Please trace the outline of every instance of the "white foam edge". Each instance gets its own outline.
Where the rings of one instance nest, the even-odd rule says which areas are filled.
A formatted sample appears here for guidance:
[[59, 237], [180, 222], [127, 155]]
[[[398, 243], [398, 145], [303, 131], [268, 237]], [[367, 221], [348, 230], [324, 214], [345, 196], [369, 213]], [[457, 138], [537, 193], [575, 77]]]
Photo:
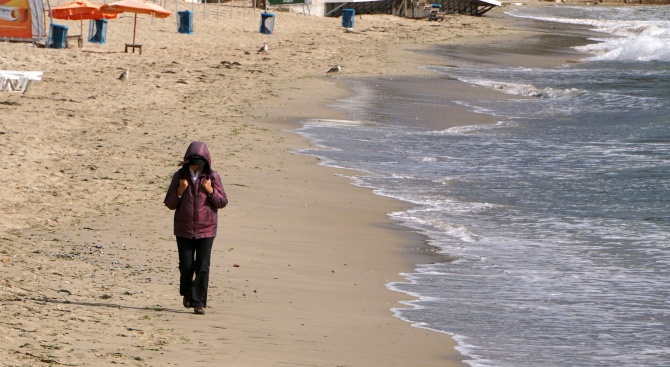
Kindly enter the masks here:
[[472, 367], [490, 367], [489, 361], [473, 352], [479, 348], [467, 343], [468, 336], [462, 335], [447, 331], [431, 328], [427, 323], [421, 322], [416, 322], [404, 317], [401, 313], [408, 310], [420, 310], [426, 308], [419, 303], [439, 299], [435, 297], [427, 297], [411, 292], [401, 290], [395, 287], [395, 284], [406, 283], [415, 284], [416, 282], [410, 274], [404, 273], [399, 274], [406, 278], [408, 282], [392, 282], [385, 285], [389, 290], [406, 294], [417, 299], [409, 301], [399, 301], [399, 303], [410, 307], [398, 307], [390, 309], [394, 317], [409, 323], [413, 327], [431, 331], [450, 336], [456, 344], [454, 350], [464, 357], [463, 362]]

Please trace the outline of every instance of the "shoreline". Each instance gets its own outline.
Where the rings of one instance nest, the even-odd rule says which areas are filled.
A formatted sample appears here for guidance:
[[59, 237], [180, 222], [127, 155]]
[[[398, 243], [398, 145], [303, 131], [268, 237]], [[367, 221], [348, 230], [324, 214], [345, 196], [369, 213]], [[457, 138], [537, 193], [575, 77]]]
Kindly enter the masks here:
[[[576, 62], [590, 54], [576, 51], [572, 47], [593, 43], [586, 34], [597, 34], [585, 28], [575, 29], [569, 26], [549, 26], [544, 22], [534, 20], [513, 18], [508, 21], [521, 27], [522, 33], [512, 37], [493, 37], [466, 43], [449, 43], [432, 45], [420, 50], [404, 50], [406, 52], [424, 56], [423, 62], [415, 60], [417, 66], [414, 72], [406, 71], [401, 75], [373, 76], [359, 77], [354, 80], [376, 86], [387, 80], [396, 81], [410, 78], [416, 81], [420, 79], [430, 80], [435, 73], [427, 69], [431, 66], [445, 65], [460, 58], [469, 62], [479, 62], [506, 67], [525, 67], [552, 68]], [[449, 257], [434, 252], [436, 248], [428, 244], [428, 237], [388, 217], [389, 211], [387, 215], [388, 228], [405, 241], [403, 255], [407, 261], [408, 269], [401, 272], [413, 271], [417, 265], [448, 261]], [[452, 105], [448, 107], [451, 119], [459, 122], [442, 125], [418, 123], [424, 128], [439, 129], [476, 124], [491, 124], [497, 122], [497, 117], [473, 112], [459, 105]], [[504, 93], [484, 87], [477, 87], [458, 81], [453, 81], [457, 85], [452, 92], [457, 99], [481, 98], [488, 95], [498, 98], [521, 98], [517, 95], [507, 97]], [[417, 328], [448, 336], [453, 342], [457, 359], [449, 358], [462, 366], [466, 366], [469, 356], [460, 354], [457, 339], [447, 332], [424, 326], [415, 326], [412, 321], [403, 318], [391, 309], [395, 317]], [[482, 50], [491, 45], [495, 38], [503, 42], [494, 44], [494, 51], [485, 56], [481, 56]], [[346, 118], [351, 116], [341, 116], [344, 108], [330, 108], [330, 112], [337, 115], [324, 118]], [[370, 193], [384, 200], [391, 200], [407, 207], [413, 206], [401, 200]], [[387, 282], [386, 286], [389, 291], [410, 297], [398, 303], [416, 299], [399, 290], [392, 289]], [[544, 38], [532, 46], [521, 43], [538, 35]], [[561, 47], [550, 45], [552, 38], [562, 40]], [[545, 37], [544, 32], [549, 28], [559, 33]], [[351, 89], [352, 80], [344, 80], [350, 93], [357, 94]], [[440, 80], [444, 89], [452, 89], [446, 84], [452, 81]], [[412, 306], [401, 304], [394, 309], [408, 308]], [[343, 98], [339, 97], [331, 101], [331, 105]], [[396, 54], [397, 59], [405, 60], [404, 56]], [[364, 174], [355, 170], [352, 176]], [[341, 168], [325, 165], [332, 169], [341, 170]], [[423, 82], [421, 86], [422, 92], [426, 86]], [[535, 26], [545, 23], [541, 29]], [[352, 178], [350, 184], [359, 187], [354, 183]], [[500, 50], [508, 51], [503, 55]], [[403, 278], [400, 283], [408, 280]]]
[[[399, 41], [420, 49], [461, 33], [470, 35], [493, 34], [500, 20], [454, 16], [438, 28], [429, 23], [385, 16], [363, 16], [353, 34], [342, 33], [335, 19], [312, 19], [291, 14], [280, 14], [268, 55], [254, 54], [261, 37], [254, 32], [257, 23], [238, 17], [221, 26], [210, 20], [192, 36], [164, 38], [173, 26], [140, 20], [141, 38], [151, 45], [140, 58], [117, 52], [133, 22], [125, 16], [110, 29], [110, 44], [85, 53], [74, 50], [33, 50], [0, 43], [2, 69], [45, 70], [44, 79], [24, 96], [2, 95], [0, 107], [13, 123], [0, 123], [2, 142], [11, 153], [3, 158], [4, 173], [16, 178], [9, 188], [15, 195], [0, 202], [3, 212], [1, 256], [5, 277], [0, 296], [7, 332], [2, 352], [10, 357], [6, 365], [31, 365], [37, 361], [92, 366], [108, 363], [159, 366], [189, 359], [203, 365], [249, 366], [273, 364], [462, 366], [461, 356], [453, 350], [455, 343], [448, 335], [418, 328], [392, 315], [390, 310], [409, 297], [386, 288], [386, 283], [403, 280], [399, 273], [417, 264], [424, 254], [414, 253], [421, 236], [409, 233], [386, 215], [409, 205], [352, 185], [349, 171], [319, 165], [314, 158], [294, 153], [311, 143], [292, 131], [303, 118], [346, 118], [346, 113], [327, 108], [331, 102], [350, 93], [341, 80], [324, 75], [328, 65], [343, 63], [346, 78], [398, 75], [431, 75], [417, 66], [440, 64], [441, 57], [394, 47]], [[167, 182], [189, 141], [206, 140], [232, 204], [220, 212], [219, 233], [214, 246], [210, 291], [212, 302], [204, 319], [181, 308], [176, 288], [177, 274], [170, 212], [161, 205]], [[338, 36], [342, 45], [325, 45], [303, 36], [307, 29], [323, 39]], [[226, 43], [213, 37], [220, 26], [239, 37]], [[121, 84], [114, 77], [125, 67], [132, 68], [129, 83]], [[239, 61], [241, 66], [227, 68], [222, 61]], [[373, 51], [360, 43], [371, 42]]]

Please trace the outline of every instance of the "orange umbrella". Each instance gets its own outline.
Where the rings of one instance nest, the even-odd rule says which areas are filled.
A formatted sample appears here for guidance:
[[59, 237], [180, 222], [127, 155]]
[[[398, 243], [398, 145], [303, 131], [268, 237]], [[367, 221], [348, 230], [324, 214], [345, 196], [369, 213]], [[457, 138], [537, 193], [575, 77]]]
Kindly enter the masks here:
[[112, 19], [117, 17], [117, 13], [104, 12], [100, 11], [100, 5], [93, 4], [86, 0], [78, 0], [74, 2], [51, 8], [53, 18], [69, 20], [80, 20], [80, 32], [83, 32], [83, 20], [87, 20]]
[[52, 17], [59, 19], [73, 20], [94, 19], [109, 19], [116, 18], [117, 13], [113, 12], [107, 12], [107, 13], [100, 11], [100, 6], [93, 4], [86, 0], [77, 0], [77, 1], [52, 8]]
[[167, 18], [173, 13], [157, 5], [137, 0], [122, 0], [120, 1], [100, 6], [100, 11], [107, 12], [114, 12], [119, 13], [128, 12], [135, 13], [134, 33], [133, 38], [133, 44], [135, 44], [136, 28], [137, 14], [147, 14], [159, 18]]

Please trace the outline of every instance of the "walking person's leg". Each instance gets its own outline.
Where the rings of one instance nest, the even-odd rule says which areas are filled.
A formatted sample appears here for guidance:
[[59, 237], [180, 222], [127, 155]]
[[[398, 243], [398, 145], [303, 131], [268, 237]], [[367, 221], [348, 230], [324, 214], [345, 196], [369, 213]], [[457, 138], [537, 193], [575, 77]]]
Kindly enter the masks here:
[[197, 313], [205, 313], [197, 307], [207, 307], [207, 294], [209, 278], [211, 252], [213, 244], [214, 238], [204, 238], [197, 240], [195, 255], [195, 266], [194, 264], [195, 280], [193, 281], [192, 292], [193, 296], [191, 302], [196, 309]]
[[180, 281], [179, 288], [180, 294], [184, 297], [183, 301], [184, 307], [192, 307], [193, 289], [193, 280], [195, 272], [195, 266], [196, 240], [181, 237], [177, 237], [177, 242], [179, 258]]

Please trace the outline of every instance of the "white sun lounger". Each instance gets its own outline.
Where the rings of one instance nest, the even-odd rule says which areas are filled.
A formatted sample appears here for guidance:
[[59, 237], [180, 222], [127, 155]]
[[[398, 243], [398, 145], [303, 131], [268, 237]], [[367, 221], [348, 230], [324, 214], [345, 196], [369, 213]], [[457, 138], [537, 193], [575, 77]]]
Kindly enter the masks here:
[[0, 70], [0, 91], [15, 92], [23, 93], [27, 91], [32, 82], [41, 80], [43, 72], [33, 71], [12, 71]]

